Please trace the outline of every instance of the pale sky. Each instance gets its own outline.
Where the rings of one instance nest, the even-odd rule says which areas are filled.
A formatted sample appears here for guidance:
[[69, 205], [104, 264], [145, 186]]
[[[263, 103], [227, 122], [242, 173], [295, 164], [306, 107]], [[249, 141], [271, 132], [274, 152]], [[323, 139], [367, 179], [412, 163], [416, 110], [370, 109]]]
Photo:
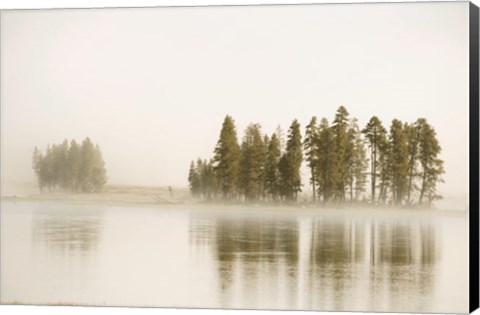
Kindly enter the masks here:
[[344, 105], [363, 127], [372, 115], [377, 115], [388, 128], [393, 117], [407, 122], [423, 116], [434, 126], [443, 149], [446, 173], [440, 191], [449, 194], [467, 194], [468, 187], [468, 2], [450, 3], [342, 4], [279, 6], [56, 10], [2, 11], [1, 16], [1, 166], [2, 190], [12, 183], [34, 182], [30, 159], [34, 145], [44, 149], [48, 143], [60, 143], [64, 138], [81, 140], [88, 136], [102, 148], [111, 184], [160, 185], [187, 186], [188, 167], [191, 159], [211, 157], [225, 114], [234, 116], [240, 138], [249, 122], [260, 122], [265, 133], [271, 134], [278, 124], [286, 131], [293, 118], [299, 119], [303, 129], [313, 115], [331, 120], [338, 106]]

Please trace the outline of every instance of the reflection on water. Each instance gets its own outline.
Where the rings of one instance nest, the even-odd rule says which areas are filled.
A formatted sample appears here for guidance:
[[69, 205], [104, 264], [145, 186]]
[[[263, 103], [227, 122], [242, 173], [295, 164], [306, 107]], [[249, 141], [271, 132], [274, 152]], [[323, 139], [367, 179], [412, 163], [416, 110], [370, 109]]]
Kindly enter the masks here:
[[79, 217], [74, 215], [65, 217], [65, 215], [49, 216], [36, 214], [33, 222], [32, 235], [32, 239], [34, 247], [46, 247], [41, 249], [52, 253], [65, 254], [70, 254], [75, 253], [87, 255], [95, 252], [101, 230], [101, 221], [98, 217], [94, 218], [84, 217], [81, 213]]
[[271, 212], [163, 209], [104, 207], [28, 202], [2, 202], [1, 302], [8, 303], [110, 305], [230, 308], [247, 308], [413, 312], [465, 312], [467, 308], [468, 255], [467, 244], [467, 218], [464, 214], [430, 216], [393, 214], [373, 215], [304, 212], [283, 214]]
[[201, 253], [206, 253], [201, 247], [212, 247], [217, 265], [222, 307], [310, 309], [327, 310], [428, 311], [434, 300], [434, 291], [437, 260], [441, 254], [441, 244], [436, 244], [436, 235], [443, 232], [429, 220], [409, 220], [375, 219], [313, 216], [298, 218], [294, 216], [277, 218], [273, 216], [247, 217], [223, 217], [217, 215], [212, 221], [193, 217], [190, 226], [190, 244]]

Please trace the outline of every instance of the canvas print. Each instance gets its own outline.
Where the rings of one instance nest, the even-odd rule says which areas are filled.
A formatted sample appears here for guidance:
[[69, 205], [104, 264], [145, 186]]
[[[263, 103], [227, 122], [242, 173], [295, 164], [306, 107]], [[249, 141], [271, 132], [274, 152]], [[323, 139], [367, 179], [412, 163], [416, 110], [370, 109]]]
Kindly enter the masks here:
[[23, 10], [1, 11], [1, 251], [0, 304], [156, 307], [438, 313], [468, 313], [469, 307], [469, 216], [469, 82], [469, 26], [471, 6], [468, 2], [436, 2], [428, 3], [396, 3]]

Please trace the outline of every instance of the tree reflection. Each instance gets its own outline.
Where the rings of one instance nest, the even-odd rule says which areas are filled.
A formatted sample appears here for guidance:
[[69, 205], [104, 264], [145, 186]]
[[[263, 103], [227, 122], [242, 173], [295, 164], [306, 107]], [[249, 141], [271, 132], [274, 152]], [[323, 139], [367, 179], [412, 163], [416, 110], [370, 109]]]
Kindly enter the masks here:
[[56, 212], [54, 209], [49, 212], [41, 210], [36, 214], [33, 221], [32, 230], [33, 243], [35, 247], [44, 249], [48, 252], [56, 254], [80, 254], [85, 255], [95, 251], [99, 240], [102, 221], [101, 211], [97, 211], [94, 215], [91, 215], [88, 210], [81, 212], [69, 211], [68, 213]]
[[205, 246], [210, 248], [219, 278], [220, 303], [225, 307], [285, 308], [293, 309], [402, 311], [427, 309], [429, 299], [434, 292], [435, 269], [440, 249], [436, 241], [437, 228], [432, 222], [410, 219], [402, 221], [390, 218], [373, 218], [311, 215], [306, 220], [307, 224], [301, 228], [297, 216], [270, 216], [217, 216], [206, 219], [191, 221], [191, 246]]

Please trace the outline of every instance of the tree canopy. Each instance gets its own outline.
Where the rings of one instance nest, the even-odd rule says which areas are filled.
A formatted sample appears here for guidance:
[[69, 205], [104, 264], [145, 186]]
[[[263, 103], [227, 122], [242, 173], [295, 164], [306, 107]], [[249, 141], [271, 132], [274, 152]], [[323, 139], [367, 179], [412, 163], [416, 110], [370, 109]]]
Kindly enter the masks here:
[[90, 192], [99, 192], [108, 181], [107, 173], [101, 151], [99, 146], [92, 143], [92, 141], [87, 137], [80, 146], [74, 139], [70, 143], [66, 140], [59, 144], [48, 145], [44, 153], [35, 146], [32, 158], [32, 166], [41, 192], [49, 191]]
[[[438, 183], [442, 183], [443, 162], [440, 158], [441, 148], [434, 129], [425, 118], [420, 118], [413, 123], [403, 122], [397, 119], [393, 119], [388, 130], [377, 116], [372, 116], [363, 129], [359, 128], [358, 119], [350, 117], [348, 110], [343, 106], [339, 106], [331, 122], [327, 118], [323, 118], [318, 122], [314, 115], [305, 127], [303, 140], [300, 123], [296, 119], [292, 121], [285, 140], [281, 128], [277, 127], [270, 137], [262, 133], [261, 124], [250, 124], [246, 129], [240, 146], [237, 141], [236, 128], [232, 116], [226, 116], [220, 134], [213, 159], [207, 163], [205, 159], [196, 163], [192, 161], [188, 177], [191, 193], [195, 196], [202, 196], [211, 199], [219, 198], [247, 202], [299, 202], [326, 205], [330, 204], [361, 203], [373, 206], [395, 206], [430, 205], [433, 201], [441, 198], [437, 190]], [[304, 185], [311, 185], [310, 197], [299, 199]], [[302, 161], [308, 170], [306, 182], [302, 180]], [[202, 176], [210, 177], [209, 182], [201, 181]], [[203, 185], [209, 186], [205, 195]]]

